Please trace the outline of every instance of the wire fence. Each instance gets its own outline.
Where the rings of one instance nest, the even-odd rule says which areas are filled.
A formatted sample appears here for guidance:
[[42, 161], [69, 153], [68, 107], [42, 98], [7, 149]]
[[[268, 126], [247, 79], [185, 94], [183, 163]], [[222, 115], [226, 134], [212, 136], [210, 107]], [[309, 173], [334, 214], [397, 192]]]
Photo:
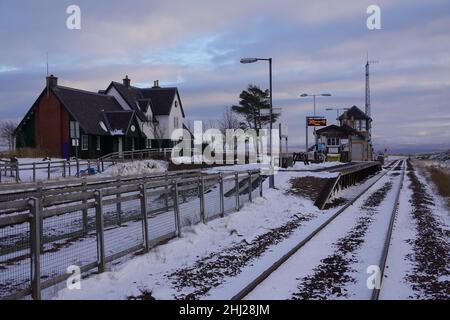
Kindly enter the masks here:
[[32, 182], [65, 178], [72, 177], [78, 177], [88, 175], [97, 172], [103, 171], [105, 167], [114, 163], [96, 160], [64, 160], [50, 161], [30, 162], [20, 163], [9, 160], [0, 159], [0, 183], [7, 183]]
[[52, 189], [47, 186], [37, 191], [33, 188], [13, 199], [0, 198], [0, 299], [19, 299], [30, 295], [34, 299], [41, 299], [41, 291], [69, 278], [74, 266], [78, 267], [84, 274], [95, 271], [104, 272], [108, 264], [132, 253], [144, 253], [164, 241], [181, 235], [183, 227], [203, 223], [240, 209], [246, 203], [262, 195], [262, 185], [264, 178], [258, 170], [250, 172], [231, 172], [215, 174], [207, 174], [199, 172], [186, 172], [170, 175], [161, 175], [151, 178], [120, 179], [96, 184], [82, 182], [82, 187], [73, 183], [65, 188]]

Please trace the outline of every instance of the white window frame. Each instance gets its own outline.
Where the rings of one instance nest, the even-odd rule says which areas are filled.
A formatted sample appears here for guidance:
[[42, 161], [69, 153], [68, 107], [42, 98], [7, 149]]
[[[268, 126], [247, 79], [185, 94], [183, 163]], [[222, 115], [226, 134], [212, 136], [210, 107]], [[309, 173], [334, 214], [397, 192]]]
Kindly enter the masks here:
[[81, 140], [81, 150], [84, 151], [88, 151], [89, 149], [89, 139], [88, 135], [82, 135], [81, 138], [82, 142]]
[[97, 151], [101, 151], [101, 138], [102, 137], [98, 136], [96, 138], [96, 149]]
[[174, 119], [174, 127], [175, 129], [179, 128], [179, 124], [178, 117], [175, 116]]
[[146, 139], [146, 148], [149, 149], [151, 148], [151, 141], [153, 140], [149, 139]]

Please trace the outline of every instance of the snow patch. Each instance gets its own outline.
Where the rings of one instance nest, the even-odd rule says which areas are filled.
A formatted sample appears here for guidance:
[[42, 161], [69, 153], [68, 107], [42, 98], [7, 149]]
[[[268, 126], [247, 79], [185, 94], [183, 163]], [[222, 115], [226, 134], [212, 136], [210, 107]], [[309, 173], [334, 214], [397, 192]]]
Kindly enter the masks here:
[[168, 168], [168, 163], [164, 161], [156, 160], [142, 160], [144, 161], [139, 161], [119, 163], [115, 165], [109, 167], [102, 173], [98, 176], [117, 176], [138, 175], [142, 175], [154, 173], [166, 172]]

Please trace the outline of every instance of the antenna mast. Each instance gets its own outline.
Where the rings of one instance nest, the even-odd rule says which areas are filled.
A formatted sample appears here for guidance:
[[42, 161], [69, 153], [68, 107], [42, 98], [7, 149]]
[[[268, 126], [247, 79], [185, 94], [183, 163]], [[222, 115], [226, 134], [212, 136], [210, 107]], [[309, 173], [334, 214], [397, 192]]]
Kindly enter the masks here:
[[365, 76], [366, 80], [365, 102], [365, 112], [370, 118], [371, 116], [371, 108], [370, 89], [370, 64], [378, 63], [378, 61], [369, 61], [369, 55], [367, 52], [367, 62], [365, 68], [365, 72], [366, 72]]

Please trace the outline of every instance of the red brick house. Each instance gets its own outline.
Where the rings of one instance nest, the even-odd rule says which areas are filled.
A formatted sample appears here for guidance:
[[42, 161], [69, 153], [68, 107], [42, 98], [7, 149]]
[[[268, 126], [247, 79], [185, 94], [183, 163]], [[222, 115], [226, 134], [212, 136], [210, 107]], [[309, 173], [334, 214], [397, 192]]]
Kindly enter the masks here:
[[145, 148], [146, 140], [142, 133], [134, 110], [124, 110], [115, 97], [101, 93], [96, 93], [57, 85], [57, 78], [52, 75], [47, 78], [46, 86], [18, 126], [15, 133], [17, 148], [27, 147], [41, 149], [50, 156], [64, 158], [76, 157], [83, 158], [95, 158], [112, 152], [123, 151]]

